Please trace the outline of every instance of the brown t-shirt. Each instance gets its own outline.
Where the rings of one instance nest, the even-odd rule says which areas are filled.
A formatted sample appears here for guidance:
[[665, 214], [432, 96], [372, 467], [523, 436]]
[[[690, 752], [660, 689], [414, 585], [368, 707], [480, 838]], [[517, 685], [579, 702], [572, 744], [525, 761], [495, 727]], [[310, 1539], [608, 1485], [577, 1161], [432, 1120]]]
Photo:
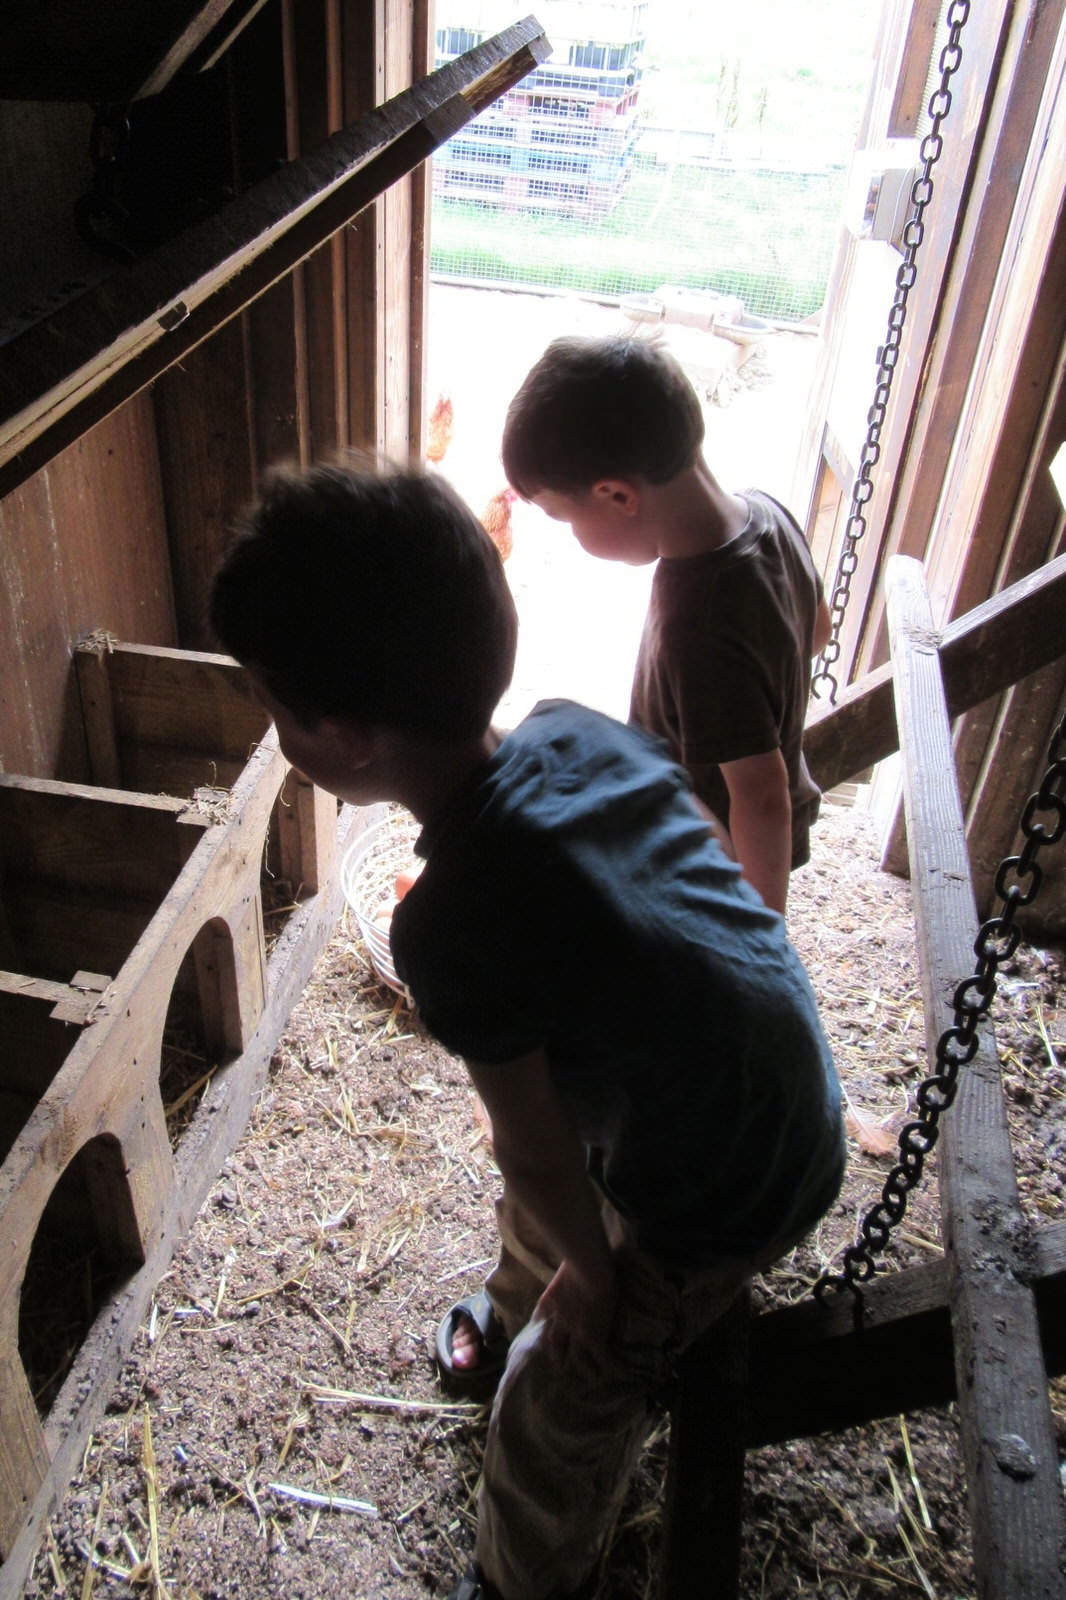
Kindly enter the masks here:
[[660, 559], [655, 573], [633, 680], [629, 720], [667, 740], [672, 756], [688, 769], [699, 797], [728, 826], [729, 798], [719, 764], [781, 749], [788, 769], [792, 802], [792, 867], [802, 865], [809, 857], [808, 828], [818, 814], [820, 796], [802, 757], [802, 733], [809, 699], [814, 626], [823, 588], [801, 530], [784, 507], [762, 491], [748, 490], [742, 497], [748, 505], [748, 521], [738, 535], [716, 550], [693, 557]]

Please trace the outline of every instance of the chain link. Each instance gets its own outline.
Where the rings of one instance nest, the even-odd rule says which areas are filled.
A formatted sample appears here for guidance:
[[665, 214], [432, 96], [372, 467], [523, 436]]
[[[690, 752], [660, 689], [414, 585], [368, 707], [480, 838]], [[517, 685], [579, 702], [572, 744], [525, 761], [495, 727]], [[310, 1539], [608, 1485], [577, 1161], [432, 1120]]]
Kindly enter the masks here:
[[917, 1092], [917, 1116], [902, 1127], [899, 1136], [899, 1160], [887, 1176], [880, 1198], [861, 1220], [857, 1241], [844, 1252], [842, 1270], [835, 1274], [824, 1273], [813, 1289], [820, 1302], [830, 1289], [849, 1288], [855, 1299], [856, 1322], [860, 1323], [864, 1304], [860, 1285], [872, 1279], [877, 1269], [873, 1257], [887, 1247], [891, 1230], [905, 1215], [908, 1194], [921, 1180], [925, 1158], [938, 1142], [940, 1117], [954, 1102], [960, 1068], [972, 1061], [979, 1047], [978, 1022], [987, 1012], [995, 995], [998, 966], [1013, 955], [1022, 936], [1015, 920], [1017, 909], [1030, 905], [1039, 891], [1044, 873], [1036, 858], [1042, 848], [1059, 842], [1066, 834], [1066, 715], [1065, 711], [1049, 746], [1048, 766], [1038, 791], [1027, 799], [1019, 825], [1025, 841], [1021, 853], [1003, 859], [994, 884], [1004, 910], [982, 924], [973, 947], [977, 960], [974, 974], [957, 985], [953, 995], [954, 1022], [940, 1035], [935, 1052], [936, 1071], [922, 1082]]
[[103, 104], [95, 106], [88, 153], [93, 165], [93, 188], [77, 200], [74, 207], [75, 224], [81, 237], [93, 248], [114, 259], [129, 263], [137, 258], [129, 238], [131, 218], [121, 199], [121, 190], [129, 155], [131, 128], [129, 107], [125, 105]]
[[889, 314], [885, 341], [879, 352], [877, 381], [872, 405], [867, 415], [867, 431], [851, 496], [851, 504], [829, 607], [832, 633], [815, 665], [811, 686], [811, 697], [835, 704], [838, 685], [833, 669], [841, 656], [840, 632], [850, 593], [851, 582], [858, 565], [857, 546], [867, 531], [865, 509], [873, 493], [872, 471], [880, 456], [881, 436], [907, 312], [909, 294], [917, 278], [915, 261], [925, 233], [924, 213], [933, 196], [932, 169], [942, 154], [943, 144], [940, 129], [951, 108], [950, 81], [961, 65], [962, 56], [959, 38], [970, 13], [970, 0], [952, 0], [947, 13], [949, 37], [939, 57], [940, 81], [928, 103], [931, 125], [919, 148], [923, 167], [911, 190], [912, 213], [903, 230], [904, 257], [897, 271], [895, 295]]

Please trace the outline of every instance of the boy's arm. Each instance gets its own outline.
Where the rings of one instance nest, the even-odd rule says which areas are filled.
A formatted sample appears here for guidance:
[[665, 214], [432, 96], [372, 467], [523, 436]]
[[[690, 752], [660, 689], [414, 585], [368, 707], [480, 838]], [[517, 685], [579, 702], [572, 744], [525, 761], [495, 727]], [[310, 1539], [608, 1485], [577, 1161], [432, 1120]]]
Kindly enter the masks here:
[[832, 629], [831, 614], [826, 600], [823, 594], [820, 598], [814, 624], [812, 642], [812, 658], [820, 655], [831, 637]]
[[782, 751], [778, 748], [768, 753], [722, 763], [720, 771], [730, 794], [729, 832], [743, 875], [762, 897], [766, 905], [784, 915], [791, 867], [791, 834], [792, 812], [788, 774]]
[[492, 1121], [494, 1156], [512, 1193], [538, 1224], [562, 1263], [537, 1305], [546, 1325], [544, 1338], [559, 1364], [598, 1365], [605, 1351], [616, 1299], [615, 1267], [601, 1219], [597, 1194], [586, 1174], [586, 1149], [551, 1079], [545, 1052], [538, 1050], [510, 1062], [485, 1064], [467, 1060], [468, 1071]]

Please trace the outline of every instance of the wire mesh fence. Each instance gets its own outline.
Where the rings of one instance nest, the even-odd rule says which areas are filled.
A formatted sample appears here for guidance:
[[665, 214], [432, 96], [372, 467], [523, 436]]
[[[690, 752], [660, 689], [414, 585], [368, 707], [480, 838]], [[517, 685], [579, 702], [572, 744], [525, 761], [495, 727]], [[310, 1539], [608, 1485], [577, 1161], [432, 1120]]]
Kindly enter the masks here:
[[[819, 70], [798, 65], [779, 36], [777, 53], [759, 36], [758, 11], [785, 16], [778, 0], [755, 0], [748, 13], [748, 50], [722, 35], [720, 5], [672, 0], [543, 0], [535, 9], [554, 48], [550, 58], [440, 150], [434, 160], [431, 265], [434, 275], [502, 285], [572, 290], [600, 296], [654, 295], [664, 286], [737, 297], [749, 313], [780, 320], [806, 319], [822, 305], [838, 231], [864, 83], [851, 55], [834, 54], [832, 31], [842, 15], [840, 0], [790, 0], [788, 15], [808, 14], [802, 43]], [[512, 0], [438, 0], [437, 62], [443, 64], [527, 10]], [[860, 48], [877, 0], [851, 0], [845, 14]]]

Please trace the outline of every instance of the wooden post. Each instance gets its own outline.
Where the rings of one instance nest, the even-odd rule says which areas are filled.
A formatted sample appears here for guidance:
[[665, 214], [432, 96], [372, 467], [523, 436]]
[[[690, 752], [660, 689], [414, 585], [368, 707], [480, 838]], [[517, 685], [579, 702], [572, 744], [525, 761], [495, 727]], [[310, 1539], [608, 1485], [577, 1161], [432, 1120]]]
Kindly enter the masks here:
[[115, 789], [122, 787], [122, 775], [116, 735], [108, 665], [106, 660], [107, 644], [88, 640], [80, 643], [73, 652], [81, 710], [87, 748], [91, 781], [96, 784]]
[[[994, 1041], [985, 1022], [977, 1057], [959, 1071], [957, 1099], [942, 1121], [940, 1147], [940, 1186], [963, 1449], [966, 1467], [979, 1600], [1045, 1600], [1063, 1594], [1066, 1525], [1055, 1435], [1031, 1276], [1032, 1241], [1020, 1208]], [[888, 613], [927, 1036], [931, 1058], [943, 1030], [952, 1023], [955, 986], [974, 973], [977, 922], [935, 630], [920, 563], [897, 555], [888, 565]]]
[[750, 1292], [746, 1287], [725, 1314], [686, 1351], [680, 1363], [677, 1393], [670, 1409], [670, 1437], [657, 1600], [695, 1600], [702, 1595], [718, 1600], [734, 1600], [738, 1591], [745, 1447]]
[[18, 1352], [17, 1325], [0, 1331], [0, 1411], [5, 1421], [0, 1433], [0, 1560], [6, 1557], [30, 1506], [45, 1480], [50, 1465], [43, 1433]]
[[290, 769], [275, 812], [282, 876], [290, 881], [294, 898], [317, 892], [326, 886], [336, 868], [338, 815], [336, 798], [313, 784], [294, 769]]

